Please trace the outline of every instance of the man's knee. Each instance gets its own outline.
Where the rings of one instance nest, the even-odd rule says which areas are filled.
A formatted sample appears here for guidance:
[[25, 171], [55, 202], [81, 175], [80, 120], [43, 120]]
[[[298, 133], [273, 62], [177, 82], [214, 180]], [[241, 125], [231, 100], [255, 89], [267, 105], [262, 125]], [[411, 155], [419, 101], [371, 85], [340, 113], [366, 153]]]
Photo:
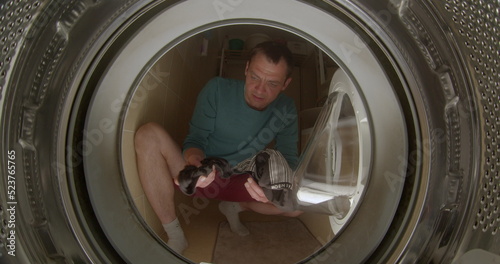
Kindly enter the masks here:
[[155, 144], [155, 142], [158, 142], [158, 136], [163, 129], [159, 124], [154, 123], [150, 122], [143, 125], [136, 131], [134, 138], [134, 140], [136, 151], [140, 151], [142, 148], [147, 147], [152, 144]]

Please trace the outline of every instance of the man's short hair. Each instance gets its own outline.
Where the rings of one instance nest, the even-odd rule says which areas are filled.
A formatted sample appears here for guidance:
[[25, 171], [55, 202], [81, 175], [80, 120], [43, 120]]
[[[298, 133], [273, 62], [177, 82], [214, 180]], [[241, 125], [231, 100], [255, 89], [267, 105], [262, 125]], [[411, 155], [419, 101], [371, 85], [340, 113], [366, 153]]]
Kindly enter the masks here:
[[290, 77], [292, 73], [294, 65], [292, 52], [288, 48], [286, 45], [275, 41], [267, 41], [258, 44], [252, 49], [250, 53], [249, 61], [250, 63], [255, 55], [261, 53], [265, 55], [272, 63], [277, 64], [283, 58], [287, 65], [286, 79]]

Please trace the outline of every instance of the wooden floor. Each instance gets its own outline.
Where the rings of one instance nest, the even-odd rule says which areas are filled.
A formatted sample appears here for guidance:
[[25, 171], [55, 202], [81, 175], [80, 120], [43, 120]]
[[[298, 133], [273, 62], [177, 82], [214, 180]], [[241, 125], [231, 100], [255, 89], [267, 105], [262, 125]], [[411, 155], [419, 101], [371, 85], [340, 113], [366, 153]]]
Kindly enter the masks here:
[[[220, 223], [227, 220], [219, 210], [218, 205], [219, 201], [213, 200], [202, 200], [197, 198], [193, 199], [189, 198], [180, 198], [181, 202], [178, 205], [178, 217], [183, 227], [184, 231], [189, 243], [189, 247], [185, 250], [183, 255], [188, 259], [195, 263], [206, 262], [210, 263], [212, 259], [213, 251], [216, 243], [216, 239]], [[263, 215], [252, 212], [241, 212], [240, 216], [241, 222], [268, 221], [285, 221], [288, 217], [276, 216], [271, 216]]]

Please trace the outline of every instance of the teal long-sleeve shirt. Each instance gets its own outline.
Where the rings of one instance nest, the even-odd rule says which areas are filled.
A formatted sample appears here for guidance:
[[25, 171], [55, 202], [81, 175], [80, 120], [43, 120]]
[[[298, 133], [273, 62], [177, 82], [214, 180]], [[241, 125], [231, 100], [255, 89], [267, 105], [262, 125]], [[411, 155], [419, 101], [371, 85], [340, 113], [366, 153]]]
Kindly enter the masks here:
[[198, 96], [194, 112], [191, 120], [189, 133], [184, 142], [183, 146], [184, 150], [192, 147], [201, 149], [208, 156], [226, 158], [233, 166], [262, 150], [275, 139], [275, 149], [281, 152], [288, 162], [292, 170], [296, 168], [298, 161], [298, 121], [296, 108], [293, 99], [281, 93], [266, 109], [259, 111], [248, 107], [244, 97], [244, 81], [215, 77], [207, 83]]

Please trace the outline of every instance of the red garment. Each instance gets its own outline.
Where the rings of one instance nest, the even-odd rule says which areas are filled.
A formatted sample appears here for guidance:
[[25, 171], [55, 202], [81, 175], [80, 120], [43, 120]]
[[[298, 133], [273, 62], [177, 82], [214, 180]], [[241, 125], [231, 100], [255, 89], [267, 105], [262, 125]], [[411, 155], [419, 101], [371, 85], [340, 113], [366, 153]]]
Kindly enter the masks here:
[[[246, 189], [244, 185], [249, 177], [252, 177], [251, 174], [241, 174], [239, 175], [234, 175], [226, 179], [219, 177], [215, 177], [214, 181], [211, 184], [204, 188], [197, 188], [193, 196], [219, 200], [225, 201], [240, 202], [245, 202], [256, 201], [250, 195]], [[179, 191], [181, 190], [178, 186], [174, 184]]]

